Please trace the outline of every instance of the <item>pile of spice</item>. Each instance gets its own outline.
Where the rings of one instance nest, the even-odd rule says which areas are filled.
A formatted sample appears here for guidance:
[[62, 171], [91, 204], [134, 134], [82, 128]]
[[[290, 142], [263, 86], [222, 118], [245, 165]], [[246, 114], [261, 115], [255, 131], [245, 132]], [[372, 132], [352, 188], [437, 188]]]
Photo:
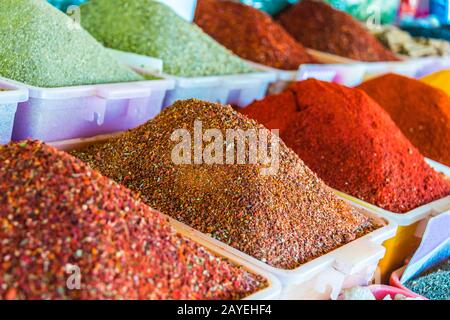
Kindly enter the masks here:
[[358, 87], [364, 91], [372, 98], [383, 108], [385, 109], [403, 133], [420, 151], [424, 155], [429, 158], [450, 166], [450, 97], [444, 92], [440, 90], [414, 79], [394, 74], [389, 74], [367, 81]]
[[39, 142], [30, 141], [0, 146], [0, 299], [239, 299], [267, 286], [266, 280], [210, 253], [203, 247], [177, 233], [162, 215], [142, 203], [128, 190], [96, 172], [74, 157]]
[[238, 3], [228, 1], [208, 0], [199, 0], [196, 9], [195, 22], [207, 33], [220, 43], [241, 57], [255, 62], [279, 69], [292, 70], [296, 70], [301, 64], [314, 62], [313, 58], [309, 55], [304, 47], [293, 39], [284, 29], [267, 14], [250, 6]]
[[398, 60], [394, 54], [383, 46], [370, 32], [363, 24], [355, 19], [350, 15], [344, 12], [338, 10], [325, 3], [309, 0], [302, 0], [302, 1], [283, 12], [279, 15], [278, 20], [292, 36], [306, 47], [330, 53], [355, 60], [366, 61], [391, 61]]
[[435, 267], [427, 271], [416, 279], [406, 282], [405, 286], [409, 289], [420, 295], [425, 297], [431, 300], [450, 300], [450, 259], [447, 260], [439, 264]]
[[[279, 138], [257, 123], [239, 114], [230, 107], [192, 99], [177, 102], [151, 121], [104, 144], [92, 146], [75, 154], [106, 175], [140, 194], [145, 202], [156, 209], [272, 266], [285, 269], [293, 269], [306, 262], [329, 252], [378, 227], [367, 217], [337, 198], [332, 191], [312, 172], [302, 162]], [[251, 144], [244, 132], [260, 132], [258, 142], [272, 146], [279, 145], [278, 152], [270, 146], [269, 150], [259, 149], [261, 153], [267, 152], [269, 157], [278, 157], [277, 171], [265, 175], [261, 170], [268, 167], [265, 161], [250, 162], [248, 154], [245, 162], [237, 163], [237, 144], [228, 138], [221, 142], [217, 136], [218, 131], [225, 137], [232, 133], [238, 134], [238, 142], [244, 144], [247, 154]], [[214, 151], [216, 155], [232, 153], [234, 159], [225, 156], [212, 163], [198, 158], [198, 146], [199, 122], [204, 130], [217, 129], [213, 140], [218, 143]], [[181, 141], [173, 141], [173, 134], [183, 128], [185, 137], [190, 135], [187, 141], [183, 141], [188, 148], [185, 155], [192, 150], [196, 156], [181, 164], [173, 160], [173, 153], [178, 154], [177, 147]], [[200, 145], [200, 153], [211, 148], [205, 145], [204, 150]], [[191, 143], [192, 136], [198, 142]]]
[[197, 26], [186, 21], [180, 17], [169, 7], [156, 1], [148, 0], [92, 0], [81, 6], [82, 25], [96, 38], [107, 47], [115, 49], [159, 58], [163, 60], [165, 73], [178, 76], [192, 77], [249, 73], [255, 71], [246, 62], [233, 54], [206, 34]]
[[120, 63], [105, 50], [103, 46], [71, 19], [44, 0], [2, 0], [0, 14], [0, 75], [14, 80], [41, 87], [57, 87], [142, 80], [140, 76]]
[[363, 92], [357, 89], [352, 89], [336, 84], [311, 79], [296, 83], [280, 94], [268, 97], [264, 100], [255, 102], [241, 111], [271, 129], [280, 129], [280, 138], [298, 154], [301, 159], [329, 185], [334, 188], [382, 208], [401, 214], [450, 194], [450, 181], [429, 167], [420, 153], [405, 137], [386, 112]]
[[445, 92], [450, 96], [450, 70], [441, 70], [443, 71], [436, 72], [422, 78], [421, 81], [425, 83], [441, 90]]

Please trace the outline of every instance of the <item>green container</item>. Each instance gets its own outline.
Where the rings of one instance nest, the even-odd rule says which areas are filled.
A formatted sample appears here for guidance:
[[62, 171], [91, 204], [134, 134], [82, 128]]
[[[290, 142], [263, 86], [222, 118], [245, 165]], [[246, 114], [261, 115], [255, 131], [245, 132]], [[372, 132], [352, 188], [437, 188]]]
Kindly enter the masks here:
[[346, 12], [350, 14], [359, 20], [364, 21], [371, 20], [376, 23], [388, 24], [394, 22], [397, 16], [398, 11], [400, 4], [400, 0], [326, 0], [324, 1], [332, 5], [336, 8]]
[[299, 2], [296, 0], [241, 0], [239, 1], [243, 3], [249, 5], [266, 12], [272, 15], [274, 15], [281, 11], [283, 9], [289, 4]]

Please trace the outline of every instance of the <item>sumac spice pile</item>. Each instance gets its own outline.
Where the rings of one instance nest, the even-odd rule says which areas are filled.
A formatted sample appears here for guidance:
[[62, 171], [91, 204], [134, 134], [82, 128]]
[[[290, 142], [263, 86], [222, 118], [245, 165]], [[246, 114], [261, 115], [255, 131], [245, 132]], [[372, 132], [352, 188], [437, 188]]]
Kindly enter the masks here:
[[270, 129], [279, 128], [281, 137], [288, 146], [295, 150], [302, 160], [330, 186], [385, 209], [398, 213], [402, 213], [446, 196], [450, 194], [450, 181], [429, 167], [420, 153], [406, 138], [384, 110], [362, 91], [312, 79], [296, 83], [280, 94], [256, 102], [246, 108], [241, 112], [262, 123]]
[[391, 117], [407, 138], [426, 156], [450, 167], [450, 97], [444, 92], [426, 84], [411, 78], [393, 74], [388, 74], [363, 83], [359, 88], [363, 90], [388, 112]]
[[[279, 168], [275, 175], [261, 175], [261, 169], [268, 166], [259, 162], [255, 164], [174, 164], [171, 154], [177, 143], [171, 140], [171, 136], [176, 129], [185, 129], [194, 136], [195, 121], [201, 121], [204, 130], [218, 129], [226, 136], [226, 129], [260, 129], [272, 136], [264, 127], [234, 111], [231, 107], [194, 100], [178, 101], [154, 119], [104, 144], [91, 147], [76, 154], [101, 172], [139, 193], [146, 203], [166, 214], [275, 267], [291, 269], [341, 246], [370, 231], [375, 227], [371, 220], [337, 198], [323, 182], [303, 164], [299, 158], [276, 137], [279, 144]], [[227, 149], [231, 146], [225, 143]]]
[[267, 14], [250, 6], [229, 1], [209, 0], [199, 0], [197, 6], [195, 18], [195, 22], [207, 33], [220, 43], [241, 57], [256, 62], [276, 68], [288, 70], [298, 69], [300, 64], [313, 62], [313, 58], [311, 58], [303, 46], [297, 42], [276, 22]]
[[165, 218], [136, 199], [130, 191], [92, 170], [76, 158], [38, 142], [21, 142], [0, 147], [0, 299], [221, 299], [242, 298], [266, 286], [266, 281], [258, 276], [251, 274], [221, 258], [214, 256], [203, 247], [176, 233], [168, 224]]
[[356, 60], [365, 61], [386, 61], [397, 60], [394, 54], [383, 46], [361, 23], [348, 14], [333, 8], [330, 5], [316, 1], [308, 0], [302, 0], [302, 1], [283, 12], [279, 15], [278, 20], [289, 33], [298, 41], [306, 47], [334, 54]]

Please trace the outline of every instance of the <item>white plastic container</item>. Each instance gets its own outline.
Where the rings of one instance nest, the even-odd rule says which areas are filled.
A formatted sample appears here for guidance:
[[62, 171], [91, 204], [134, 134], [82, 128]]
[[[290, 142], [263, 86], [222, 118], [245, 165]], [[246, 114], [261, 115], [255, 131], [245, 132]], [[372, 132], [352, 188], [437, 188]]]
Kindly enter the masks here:
[[177, 0], [157, 0], [157, 1], [165, 4], [170, 7], [180, 16], [186, 20], [190, 22], [194, 21], [193, 20], [197, 2], [197, 0], [181, 0], [183, 1]]
[[196, 232], [193, 232], [186, 226], [165, 215], [169, 220], [171, 225], [181, 234], [202, 245], [218, 256], [225, 258], [234, 264], [242, 267], [251, 273], [261, 276], [268, 280], [269, 283], [267, 288], [254, 293], [243, 300], [275, 300], [279, 299], [281, 291], [281, 285], [278, 279], [270, 273], [246, 261], [240, 257], [224, 250], [220, 247], [203, 240]]
[[270, 94], [275, 94], [279, 93], [288, 87], [292, 82], [305, 80], [313, 78], [319, 80], [329, 82], [333, 82], [352, 87], [359, 85], [363, 80], [366, 72], [365, 67], [358, 63], [350, 64], [304, 64], [300, 66], [298, 70], [290, 71], [276, 69], [251, 62], [248, 62], [252, 65], [266, 71], [275, 73], [277, 77], [277, 81], [270, 86], [269, 90]]
[[239, 107], [244, 107], [256, 100], [264, 98], [270, 83], [276, 82], [276, 74], [272, 72], [254, 72], [256, 73], [222, 76], [201, 77], [185, 78], [162, 74], [164, 78], [176, 81], [176, 87], [172, 90], [168, 91], [162, 107], [167, 107], [173, 104], [175, 101], [184, 99], [195, 98], [206, 101], [235, 105]]
[[[367, 215], [386, 225], [331, 252], [313, 260], [293, 270], [285, 270], [273, 267], [259, 260], [225, 244], [182, 223], [169, 218], [172, 224], [195, 237], [196, 241], [203, 244], [209, 243], [224, 251], [240, 258], [241, 263], [251, 264], [266, 272], [273, 274], [280, 281], [282, 286], [280, 299], [289, 300], [320, 300], [337, 299], [340, 292], [344, 289], [359, 285], [367, 285], [373, 279], [378, 263], [385, 253], [385, 249], [382, 245], [384, 241], [394, 236], [398, 227], [395, 224], [372, 213], [365, 211]], [[353, 205], [361, 209], [361, 206]]]
[[78, 86], [57, 88], [42, 88], [16, 83], [28, 89], [30, 99], [18, 105], [12, 137], [13, 140], [20, 140], [29, 138], [47, 141], [56, 141], [82, 137], [87, 137], [130, 129], [142, 124], [155, 116], [161, 111], [164, 98], [167, 90], [174, 88], [174, 80], [152, 80], [134, 82]]
[[28, 100], [28, 93], [26, 89], [22, 88], [11, 83], [7, 81], [0, 79], [0, 144], [5, 144], [11, 141], [14, 122], [16, 112], [18, 103]]

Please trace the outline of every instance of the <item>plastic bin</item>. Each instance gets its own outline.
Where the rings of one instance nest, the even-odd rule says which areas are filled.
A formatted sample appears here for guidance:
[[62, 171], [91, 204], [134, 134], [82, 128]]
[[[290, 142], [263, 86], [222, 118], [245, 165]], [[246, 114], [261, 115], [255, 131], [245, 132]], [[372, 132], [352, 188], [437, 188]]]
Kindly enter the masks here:
[[259, 275], [267, 279], [269, 283], [268, 287], [253, 294], [243, 299], [246, 300], [276, 300], [279, 298], [281, 290], [281, 285], [276, 277], [263, 269], [249, 263], [240, 257], [224, 250], [218, 246], [204, 241], [194, 233], [190, 232], [185, 226], [168, 217], [171, 225], [181, 234], [202, 245], [217, 255], [223, 257], [236, 265], [241, 266], [251, 273]]
[[18, 103], [28, 100], [28, 93], [26, 89], [22, 88], [4, 80], [0, 79], [0, 144], [5, 144], [11, 141], [14, 122], [16, 112]]
[[30, 92], [28, 101], [20, 103], [17, 109], [12, 138], [17, 141], [29, 138], [47, 141], [55, 141], [82, 137], [86, 137], [125, 130], [136, 127], [157, 115], [161, 110], [166, 91], [174, 88], [174, 80], [153, 80], [124, 83], [106, 84], [53, 88], [40, 88], [22, 84]]
[[[317, 60], [320, 64], [301, 64], [297, 70], [287, 70], [277, 69], [247, 60], [248, 63], [256, 68], [268, 72], [276, 73], [276, 81], [269, 86], [268, 94], [275, 94], [279, 93], [289, 86], [293, 82], [301, 80], [305, 80], [312, 77], [326, 81], [331, 81], [335, 80], [339, 83], [346, 85], [352, 85], [351, 79], [357, 77], [358, 81], [361, 81], [363, 74], [359, 67], [353, 68], [357, 61], [310, 49], [307, 49], [308, 53]], [[313, 74], [306, 72], [312, 69], [320, 70], [320, 72]]]
[[[348, 199], [351, 203], [358, 204], [381, 216], [391, 220], [399, 226], [396, 236], [383, 244], [387, 250], [385, 256], [380, 263], [381, 281], [388, 281], [392, 272], [405, 264], [405, 260], [413, 255], [420, 244], [427, 223], [430, 218], [446, 211], [450, 210], [450, 195], [444, 198], [419, 207], [403, 214], [396, 213], [385, 210], [339, 191], [336, 191], [337, 194], [344, 198]], [[450, 178], [450, 168], [431, 160], [427, 159], [425, 160], [437, 171], [444, 173]]]
[[398, 269], [392, 273], [389, 281], [391, 286], [398, 288], [406, 292], [413, 297], [420, 298], [425, 300], [429, 300], [427, 298], [417, 294], [404, 286], [403, 285], [400, 281], [401, 278], [406, 268], [406, 266], [402, 267], [403, 268]]
[[[397, 226], [387, 218], [381, 218], [376, 214], [369, 211], [357, 204], [351, 204], [353, 206], [363, 210], [365, 214], [375, 219], [385, 226], [333, 251], [309, 262], [293, 270], [286, 270], [275, 268], [225, 244], [182, 223], [168, 217], [172, 224], [184, 233], [188, 234], [201, 244], [211, 245], [232, 256], [239, 257], [240, 261], [246, 265], [256, 266], [257, 268], [275, 276], [281, 283], [280, 299], [303, 299], [307, 300], [322, 299], [336, 299], [343, 289], [359, 285], [366, 285], [371, 281], [376, 270], [378, 263], [385, 253], [382, 243], [396, 234]], [[96, 143], [102, 142], [122, 133], [116, 133], [112, 135], [106, 135], [84, 139], [76, 139], [49, 143], [59, 149], [65, 151], [77, 149]]]
[[276, 81], [276, 74], [272, 72], [257, 72], [248, 74], [221, 76], [203, 77], [190, 78], [178, 77], [168, 75], [163, 75], [164, 78], [176, 81], [176, 87], [172, 90], [168, 91], [163, 104], [164, 108], [172, 105], [175, 101], [180, 100], [194, 98], [206, 101], [234, 105], [240, 107], [244, 107], [256, 100], [264, 98], [268, 90], [269, 84]]

